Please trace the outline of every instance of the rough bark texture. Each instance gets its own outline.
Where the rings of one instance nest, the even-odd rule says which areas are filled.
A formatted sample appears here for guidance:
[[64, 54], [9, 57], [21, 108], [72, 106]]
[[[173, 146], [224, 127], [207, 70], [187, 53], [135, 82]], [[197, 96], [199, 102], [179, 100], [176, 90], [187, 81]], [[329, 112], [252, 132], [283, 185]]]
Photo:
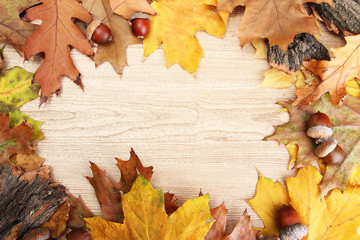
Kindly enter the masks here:
[[337, 34], [341, 32], [344, 36], [351, 35], [360, 33], [360, 0], [334, 0], [335, 6], [333, 7], [326, 3], [316, 4], [311, 2], [310, 5], [313, 10], [316, 17], [322, 21], [325, 22], [329, 30], [333, 31]]
[[24, 234], [30, 230], [37, 227], [47, 221], [52, 216], [59, 206], [66, 200], [67, 196], [65, 192], [64, 187], [60, 185], [55, 188], [48, 186], [50, 182], [41, 170], [31, 174], [23, 173], [8, 166], [4, 166], [0, 165], [0, 240], [15, 239], [21, 239]]
[[267, 60], [270, 65], [283, 71], [289, 74], [293, 74], [294, 73], [301, 68], [302, 62], [305, 59], [309, 59], [313, 58], [317, 60], [330, 60], [329, 52], [325, 46], [318, 41], [313, 35], [306, 33], [302, 33], [295, 36], [294, 41], [288, 47], [287, 52], [282, 51], [279, 46], [275, 45], [270, 48], [268, 43]]

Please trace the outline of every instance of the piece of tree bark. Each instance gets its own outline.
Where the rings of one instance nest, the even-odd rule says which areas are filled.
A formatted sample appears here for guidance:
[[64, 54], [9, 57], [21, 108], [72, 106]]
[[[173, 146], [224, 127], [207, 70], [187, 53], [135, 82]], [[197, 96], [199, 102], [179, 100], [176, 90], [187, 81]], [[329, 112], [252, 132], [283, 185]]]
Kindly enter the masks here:
[[308, 33], [302, 33], [296, 35], [293, 42], [288, 46], [287, 52], [284, 52], [279, 46], [275, 45], [270, 48], [268, 43], [267, 60], [272, 67], [279, 69], [289, 74], [293, 74], [300, 69], [302, 65], [302, 61], [305, 59], [309, 59], [313, 58], [317, 60], [330, 60], [329, 52], [326, 47], [322, 44], [312, 35]]
[[341, 32], [344, 36], [353, 35], [360, 33], [360, 0], [333, 0], [335, 5], [333, 7], [326, 3], [317, 4], [313, 3], [310, 3], [311, 8], [312, 8], [315, 15], [318, 19], [326, 23], [327, 27], [330, 31], [333, 31], [338, 34]]
[[62, 203], [67, 199], [67, 195], [63, 186], [59, 185], [55, 188], [49, 186], [50, 182], [50, 169], [48, 166], [44, 166], [36, 171], [27, 172], [25, 173], [9, 166], [0, 165], [0, 240], [19, 239], [30, 230], [39, 226], [48, 220]]

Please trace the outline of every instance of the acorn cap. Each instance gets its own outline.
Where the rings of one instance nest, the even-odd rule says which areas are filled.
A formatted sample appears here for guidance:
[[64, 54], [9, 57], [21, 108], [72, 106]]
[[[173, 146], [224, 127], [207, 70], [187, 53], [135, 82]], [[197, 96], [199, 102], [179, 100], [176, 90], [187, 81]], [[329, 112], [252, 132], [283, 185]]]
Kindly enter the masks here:
[[314, 126], [310, 128], [307, 130], [307, 134], [310, 138], [319, 139], [325, 139], [329, 138], [333, 134], [333, 130], [331, 128], [324, 126], [320, 126]]
[[95, 19], [87, 26], [86, 31], [86, 35], [89, 40], [91, 39], [94, 32], [97, 28], [102, 22], [100, 20], [96, 19]]
[[142, 19], [146, 19], [150, 20], [150, 18], [148, 14], [141, 12], [136, 12], [136, 13], [132, 15], [129, 19], [130, 23], [131, 22], [136, 19], [140, 18]]
[[280, 230], [280, 232], [279, 236], [281, 240], [300, 240], [302, 239], [308, 234], [308, 230], [307, 226], [301, 223], [297, 223], [297, 224], [290, 225]]
[[316, 147], [315, 151], [315, 155], [322, 158], [326, 156], [330, 153], [336, 148], [337, 144], [337, 140], [333, 138], [330, 138], [322, 143]]

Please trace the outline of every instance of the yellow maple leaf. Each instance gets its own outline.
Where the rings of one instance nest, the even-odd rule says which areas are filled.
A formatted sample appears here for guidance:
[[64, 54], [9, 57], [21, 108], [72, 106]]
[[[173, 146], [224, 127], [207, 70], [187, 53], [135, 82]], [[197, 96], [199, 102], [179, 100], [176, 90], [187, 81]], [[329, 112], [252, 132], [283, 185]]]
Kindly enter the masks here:
[[127, 239], [131, 240], [135, 239], [180, 240], [190, 240], [203, 239], [211, 227], [213, 222], [208, 205], [209, 199], [209, 194], [195, 199], [189, 200], [181, 207], [174, 212], [169, 218], [165, 211], [164, 204], [164, 192], [161, 190], [155, 190], [145, 178], [139, 175], [130, 192], [122, 196], [122, 201], [125, 219], [123, 224], [119, 223], [114, 223], [103, 219], [99, 216], [91, 218], [85, 218], [86, 226], [91, 229], [91, 235], [94, 240]]
[[226, 24], [229, 16], [229, 12], [223, 10], [220, 14], [215, 12], [214, 5], [209, 5], [209, 3], [216, 4], [215, 1], [203, 0], [161, 0], [152, 2], [151, 7], [157, 12], [157, 16], [151, 16], [151, 26], [149, 34], [143, 41], [144, 49], [144, 55], [148, 56], [162, 45], [165, 54], [168, 67], [177, 62], [181, 67], [190, 72], [195, 72], [199, 64], [200, 57], [203, 55], [203, 51], [197, 39], [196, 34], [197, 30], [204, 30], [209, 34], [218, 37], [222, 37], [225, 32]]
[[280, 207], [284, 205], [288, 205], [290, 201], [288, 196], [282, 186], [280, 182], [274, 182], [270, 179], [263, 176], [259, 173], [258, 183], [256, 190], [256, 196], [252, 199], [248, 201], [249, 205], [253, 208], [264, 222], [265, 228], [263, 229], [259, 229], [263, 235], [268, 236], [279, 233], [275, 220], [277, 215], [277, 211]]
[[303, 82], [304, 82], [304, 76], [302, 72], [298, 70], [295, 74], [291, 75], [288, 74], [278, 69], [274, 68], [272, 68], [264, 73], [264, 80], [262, 84], [262, 87], [272, 87], [280, 89], [285, 88], [292, 86], [295, 82], [297, 86]]
[[[360, 191], [360, 187], [348, 186], [343, 193], [338, 189], [333, 190], [329, 196], [325, 198], [320, 197], [319, 183], [322, 181], [322, 176], [314, 166], [309, 167], [300, 169], [296, 176], [287, 178], [286, 183], [291, 204], [298, 213], [301, 219], [302, 223], [308, 226], [309, 232], [305, 240], [313, 240], [360, 239], [360, 235], [356, 232], [360, 225]], [[266, 236], [273, 234], [278, 234], [279, 230], [276, 222], [276, 218], [274, 214], [280, 208], [279, 203], [284, 202], [284, 204], [288, 204], [284, 199], [283, 195], [278, 196], [279, 192], [285, 191], [281, 185], [279, 190], [279, 183], [275, 183], [264, 177], [259, 177], [256, 196], [249, 203], [262, 219], [266, 228], [260, 229], [262, 234]]]

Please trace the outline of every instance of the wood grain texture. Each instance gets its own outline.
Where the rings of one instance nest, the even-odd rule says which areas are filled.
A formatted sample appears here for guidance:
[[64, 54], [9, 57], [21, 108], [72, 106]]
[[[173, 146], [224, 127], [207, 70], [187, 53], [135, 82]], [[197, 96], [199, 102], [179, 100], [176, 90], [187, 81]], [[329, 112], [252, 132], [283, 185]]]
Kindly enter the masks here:
[[[261, 140], [274, 131], [273, 125], [285, 123], [288, 119], [288, 114], [280, 111], [281, 107], [276, 102], [294, 97], [294, 89], [279, 90], [268, 88], [260, 88], [262, 81], [262, 75], [269, 67], [265, 59], [253, 59], [254, 49], [250, 44], [240, 49], [238, 39], [233, 36], [241, 18], [241, 12], [231, 15], [226, 34], [222, 40], [200, 32], [197, 35], [205, 53], [195, 77], [176, 65], [166, 68], [166, 62], [161, 48], [144, 60], [142, 45], [133, 45], [128, 48], [127, 53], [129, 66], [124, 69], [124, 74], [121, 79], [107, 62], [95, 69], [93, 61], [73, 50], [72, 56], [82, 76], [85, 87], [84, 92], [67, 78], [63, 79], [63, 91], [60, 97], [53, 97], [39, 109], [36, 100], [22, 107], [22, 110], [38, 120], [44, 121], [43, 130], [45, 137], [38, 145], [40, 154], [53, 169], [54, 178], [69, 188], [74, 195], [81, 195], [87, 204], [95, 213], [100, 214], [98, 204], [91, 186], [84, 177], [91, 174], [88, 161], [94, 162], [104, 169], [116, 179], [119, 179], [119, 172], [115, 165], [115, 157], [128, 160], [130, 148], [133, 147], [145, 166], [154, 166], [154, 172], [152, 183], [156, 188], [175, 193], [179, 198], [180, 203], [197, 196], [201, 187], [203, 193], [211, 193], [211, 206], [217, 206], [224, 201], [229, 209], [228, 230], [231, 230], [240, 214], [249, 207], [244, 200], [254, 197], [258, 169], [266, 176], [276, 180], [292, 175], [292, 171], [287, 171], [288, 155], [286, 148], [274, 142], [265, 142]], [[18, 65], [35, 72], [38, 62], [24, 62], [12, 48], [7, 47], [4, 53], [7, 67]], [[262, 226], [262, 222], [252, 210], [247, 209], [255, 226]]]

